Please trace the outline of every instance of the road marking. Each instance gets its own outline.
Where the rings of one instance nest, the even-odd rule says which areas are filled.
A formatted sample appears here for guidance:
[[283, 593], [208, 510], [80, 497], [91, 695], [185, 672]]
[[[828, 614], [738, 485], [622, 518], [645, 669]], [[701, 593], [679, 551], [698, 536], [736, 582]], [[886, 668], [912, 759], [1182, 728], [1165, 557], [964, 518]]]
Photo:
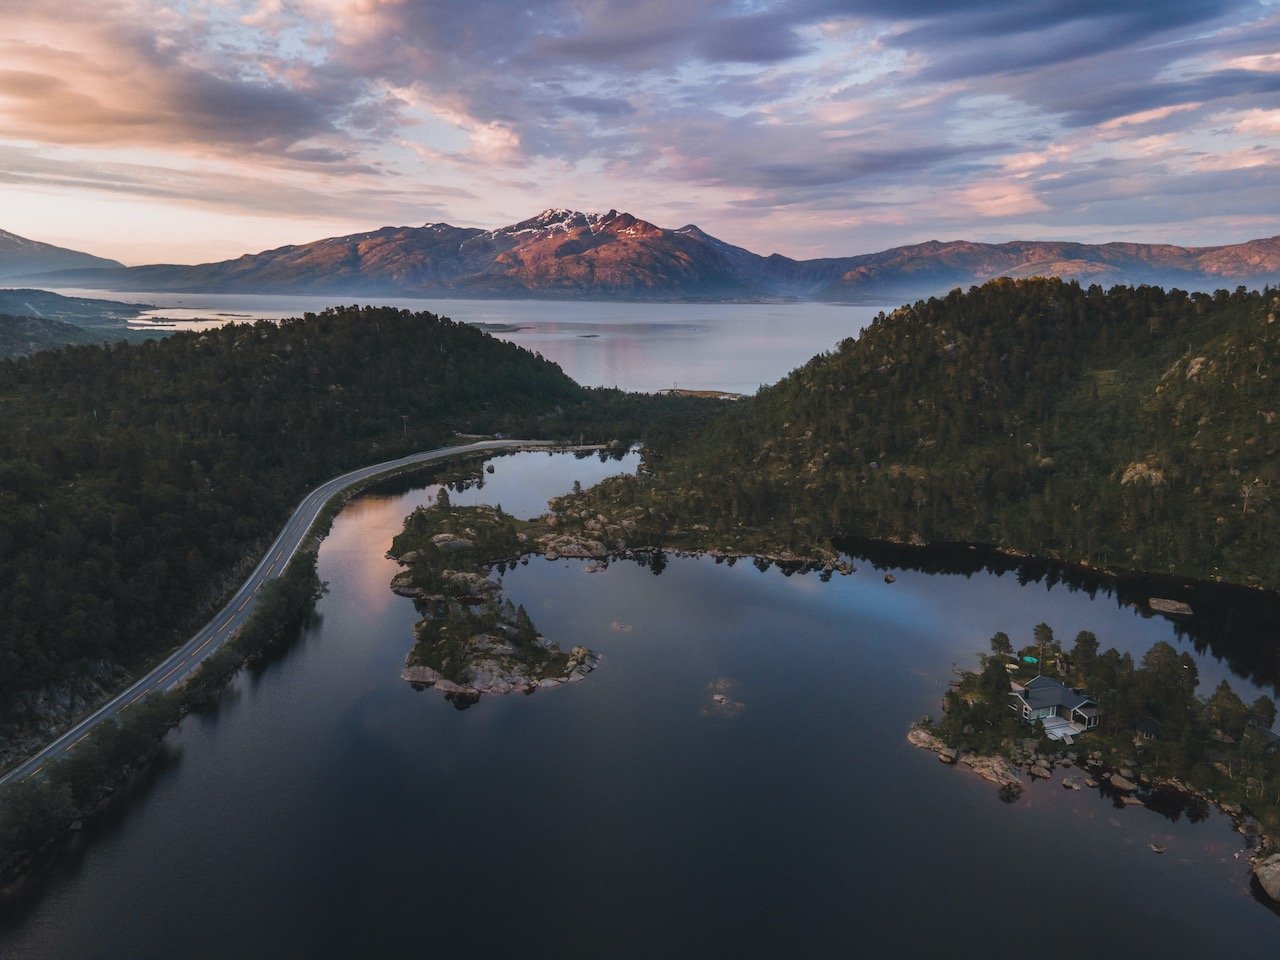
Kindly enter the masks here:
[[157, 679], [156, 684], [158, 685], [162, 685], [177, 671], [186, 664], [179, 662], [181, 663], [176, 664], [166, 673]]
[[212, 642], [215, 638], [211, 636], [192, 652], [192, 656], [197, 654]]

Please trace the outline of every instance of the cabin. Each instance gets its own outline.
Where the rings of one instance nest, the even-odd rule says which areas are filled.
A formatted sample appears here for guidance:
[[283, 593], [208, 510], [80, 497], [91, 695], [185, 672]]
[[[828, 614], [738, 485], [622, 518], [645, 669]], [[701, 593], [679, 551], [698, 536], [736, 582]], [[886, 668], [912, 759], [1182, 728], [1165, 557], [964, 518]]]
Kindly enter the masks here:
[[1146, 741], [1158, 738], [1159, 734], [1159, 726], [1157, 722], [1153, 717], [1145, 716], [1138, 720], [1135, 726], [1135, 739]]
[[1024, 684], [1013, 683], [1010, 695], [1010, 707], [1025, 723], [1032, 724], [1040, 720], [1048, 737], [1070, 743], [1073, 737], [1096, 727], [1099, 723], [1100, 709], [1098, 703], [1085, 693], [1071, 688], [1056, 680], [1040, 675]]
[[1254, 739], [1260, 741], [1264, 749], [1269, 752], [1274, 751], [1280, 746], [1280, 735], [1269, 728], [1265, 727], [1251, 719], [1245, 728], [1244, 735], [1245, 739]]

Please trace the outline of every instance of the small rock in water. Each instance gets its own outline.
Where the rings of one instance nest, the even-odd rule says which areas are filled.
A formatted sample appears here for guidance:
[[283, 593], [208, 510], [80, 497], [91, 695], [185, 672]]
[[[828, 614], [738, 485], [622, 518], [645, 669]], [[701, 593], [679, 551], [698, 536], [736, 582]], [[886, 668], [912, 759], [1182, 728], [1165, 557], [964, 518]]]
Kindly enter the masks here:
[[894, 583], [896, 578], [890, 573], [886, 573], [884, 576], [884, 582], [889, 584]]
[[1152, 851], [1157, 854], [1162, 854], [1166, 851], [1166, 847], [1154, 843], [1150, 843], [1149, 846]]
[[1148, 599], [1148, 605], [1152, 611], [1177, 616], [1191, 616], [1193, 611], [1189, 604], [1183, 602], [1165, 598], [1157, 598], [1153, 597]]

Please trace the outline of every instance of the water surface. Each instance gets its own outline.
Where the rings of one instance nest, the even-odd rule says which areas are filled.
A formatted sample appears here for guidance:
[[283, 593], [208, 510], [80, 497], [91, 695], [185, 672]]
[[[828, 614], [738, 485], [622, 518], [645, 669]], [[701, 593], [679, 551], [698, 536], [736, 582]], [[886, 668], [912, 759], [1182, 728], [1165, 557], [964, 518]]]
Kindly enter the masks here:
[[[979, 571], [963, 576], [898, 569], [892, 585], [869, 563], [832, 580], [673, 556], [660, 576], [632, 561], [592, 573], [584, 562], [536, 560], [505, 573], [505, 588], [551, 639], [596, 648], [604, 658], [586, 682], [524, 696], [485, 699], [461, 712], [432, 691], [416, 692], [398, 679], [417, 612], [386, 587], [397, 568], [384, 554], [404, 515], [435, 492], [402, 484], [356, 498], [339, 516], [320, 553], [319, 573], [330, 585], [313, 622], [282, 657], [238, 679], [215, 713], [189, 717], [169, 739], [174, 756], [135, 799], [94, 830], [95, 841], [52, 873], [39, 896], [0, 922], [0, 955], [18, 957], [326, 957], [418, 955], [592, 957], [980, 956], [1010, 944], [1035, 942], [1037, 957], [1274, 956], [1280, 919], [1250, 899], [1240, 845], [1226, 818], [1171, 822], [1142, 808], [1119, 811], [1095, 795], [1036, 784], [1014, 806], [999, 803], [994, 787], [905, 744], [907, 724], [937, 706], [953, 663], [967, 665], [996, 629], [1020, 638], [1044, 620], [1068, 638], [1081, 628], [1138, 655], [1159, 638], [1184, 646], [1166, 619], [1147, 619], [1111, 598]], [[484, 487], [451, 495], [455, 502], [489, 501], [528, 516], [545, 498], [619, 468], [598, 460], [534, 453], [497, 459]], [[743, 704], [735, 715], [706, 708], [713, 689]], [[1227, 669], [1206, 654], [1194, 654], [1205, 684]]]
[[156, 305], [137, 326], [166, 330], [207, 328], [211, 324], [294, 317], [352, 300], [414, 310], [425, 310], [487, 328], [496, 336], [542, 354], [582, 385], [613, 387], [650, 392], [674, 387], [752, 393], [862, 329], [884, 307], [806, 302], [709, 304], [389, 298], [169, 293], [61, 289], [59, 294], [145, 302]]

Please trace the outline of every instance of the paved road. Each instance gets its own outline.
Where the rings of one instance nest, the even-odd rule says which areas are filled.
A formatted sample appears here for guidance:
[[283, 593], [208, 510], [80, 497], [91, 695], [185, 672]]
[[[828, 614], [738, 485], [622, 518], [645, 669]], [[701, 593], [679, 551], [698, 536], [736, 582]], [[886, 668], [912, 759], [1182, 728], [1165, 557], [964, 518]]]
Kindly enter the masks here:
[[227, 604], [197, 633], [146, 675], [47, 745], [38, 753], [0, 778], [0, 784], [22, 779], [41, 770], [45, 764], [66, 754], [97, 724], [116, 716], [131, 705], [151, 693], [170, 690], [193, 673], [200, 663], [235, 634], [254, 610], [259, 591], [265, 582], [279, 575], [302, 544], [309, 529], [326, 503], [342, 489], [380, 474], [412, 465], [444, 460], [472, 453], [503, 449], [552, 445], [546, 441], [508, 440], [489, 440], [427, 451], [352, 471], [330, 480], [310, 492], [295, 511], [262, 560]]

